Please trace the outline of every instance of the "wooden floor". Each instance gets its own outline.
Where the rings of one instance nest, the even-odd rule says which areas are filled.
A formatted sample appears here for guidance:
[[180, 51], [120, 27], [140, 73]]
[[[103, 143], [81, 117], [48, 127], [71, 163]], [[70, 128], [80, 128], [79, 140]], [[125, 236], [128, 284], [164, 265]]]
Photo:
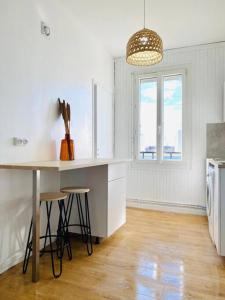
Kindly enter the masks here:
[[124, 299], [149, 300], [153, 299], [172, 300], [191, 299], [214, 300], [225, 299], [225, 270], [224, 261], [218, 257], [208, 235], [207, 221], [204, 217], [140, 210], [134, 209], [127, 209], [127, 224], [109, 239], [94, 247], [94, 253], [92, 257], [87, 257], [84, 245], [79, 242], [74, 241], [74, 260], [68, 261], [65, 257], [63, 273], [59, 279], [52, 278], [49, 256], [41, 257], [41, 281], [36, 284], [32, 283], [30, 271], [25, 275], [21, 275], [21, 263], [0, 276], [0, 300], [6, 300], [10, 299], [23, 300], [37, 299], [78, 300]]

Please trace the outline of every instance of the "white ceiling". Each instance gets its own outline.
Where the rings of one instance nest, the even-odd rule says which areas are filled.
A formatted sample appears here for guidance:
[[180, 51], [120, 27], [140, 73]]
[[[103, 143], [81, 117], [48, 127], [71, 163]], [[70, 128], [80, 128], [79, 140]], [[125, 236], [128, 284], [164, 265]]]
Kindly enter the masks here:
[[[146, 0], [146, 26], [156, 31], [161, 37], [163, 41], [165, 50], [166, 49], [195, 45], [225, 40], [225, 0]], [[90, 33], [94, 34], [105, 46], [113, 56], [121, 56], [125, 55], [126, 44], [129, 38], [135, 31], [140, 30], [143, 26], [143, 0], [67, 0], [66, 2], [72, 12], [84, 25], [90, 29]]]

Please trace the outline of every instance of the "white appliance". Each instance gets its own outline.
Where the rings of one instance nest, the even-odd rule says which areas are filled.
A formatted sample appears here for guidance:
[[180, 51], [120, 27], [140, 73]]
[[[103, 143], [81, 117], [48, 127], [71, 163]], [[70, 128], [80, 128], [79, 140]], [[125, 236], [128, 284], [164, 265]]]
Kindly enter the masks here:
[[206, 207], [208, 219], [209, 230], [210, 236], [212, 240], [216, 247], [218, 254], [225, 257], [225, 161], [214, 159], [207, 159], [207, 168], [206, 166], [207, 174], [206, 173], [207, 180]]
[[207, 161], [207, 165], [206, 184], [206, 210], [208, 218], [208, 223], [210, 236], [213, 242], [214, 242], [214, 189], [215, 171], [215, 166], [212, 164], [208, 162]]

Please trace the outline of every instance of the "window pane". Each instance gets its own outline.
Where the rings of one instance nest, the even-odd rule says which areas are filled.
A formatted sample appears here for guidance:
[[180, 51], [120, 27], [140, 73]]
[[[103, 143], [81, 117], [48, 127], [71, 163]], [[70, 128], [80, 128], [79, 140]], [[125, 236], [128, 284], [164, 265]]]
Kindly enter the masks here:
[[164, 118], [163, 122], [164, 126], [163, 131], [164, 135], [163, 136], [163, 160], [182, 160], [182, 75], [178, 75], [176, 76], [172, 76], [164, 77], [163, 84], [163, 114]]
[[155, 79], [140, 80], [140, 103], [139, 107], [140, 111], [139, 126], [140, 129], [139, 134], [139, 159], [150, 160], [156, 160], [157, 158], [156, 152], [157, 146], [157, 140], [156, 142], [157, 137], [156, 133], [157, 123], [157, 80]]

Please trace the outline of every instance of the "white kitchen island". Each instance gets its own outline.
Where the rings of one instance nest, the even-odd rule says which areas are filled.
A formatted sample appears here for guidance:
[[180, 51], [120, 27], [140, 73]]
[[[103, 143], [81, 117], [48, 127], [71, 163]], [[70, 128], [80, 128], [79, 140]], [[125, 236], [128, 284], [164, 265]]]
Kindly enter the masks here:
[[42, 172], [49, 172], [49, 179], [54, 180], [56, 191], [65, 186], [88, 186], [91, 190], [89, 198], [90, 208], [90, 215], [92, 230], [92, 235], [98, 238], [105, 238], [111, 235], [126, 222], [126, 162], [129, 160], [84, 160], [80, 161], [49, 161], [37, 162], [1, 164], [0, 169], [14, 169], [32, 171], [33, 175], [33, 240], [32, 263], [32, 278], [33, 282], [39, 281], [40, 227], [40, 194], [41, 188], [40, 179]]

